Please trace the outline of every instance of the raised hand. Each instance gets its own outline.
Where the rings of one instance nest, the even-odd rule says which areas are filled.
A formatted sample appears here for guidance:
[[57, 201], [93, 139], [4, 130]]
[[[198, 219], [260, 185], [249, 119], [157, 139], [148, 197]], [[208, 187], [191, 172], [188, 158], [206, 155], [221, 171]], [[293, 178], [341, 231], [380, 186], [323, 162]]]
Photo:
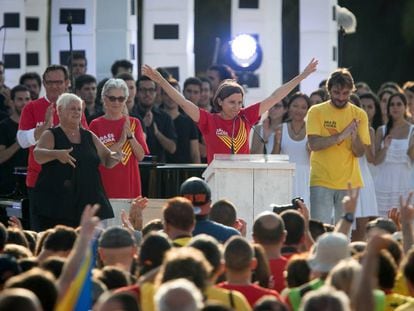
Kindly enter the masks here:
[[240, 218], [239, 217], [236, 221], [235, 226], [236, 229], [240, 232], [241, 236], [246, 237], [247, 231], [247, 223], [244, 219]]
[[408, 223], [412, 223], [414, 220], [414, 207], [411, 202], [414, 193], [412, 192], [411, 191], [405, 201], [403, 197], [404, 196], [400, 196], [400, 210], [399, 208], [400, 214], [400, 218], [401, 222]]
[[392, 207], [387, 213], [388, 218], [392, 220], [396, 225], [399, 232], [401, 229], [401, 221], [400, 223], [401, 218], [399, 208], [395, 207]]
[[148, 204], [148, 200], [146, 197], [138, 196], [138, 197], [132, 200], [129, 212], [129, 219], [135, 229], [140, 230], [141, 230], [143, 217], [143, 210], [147, 208]]
[[68, 164], [75, 168], [77, 166], [75, 165], [76, 159], [72, 156], [69, 154], [73, 151], [73, 147], [72, 147], [68, 149], [64, 149], [54, 150], [55, 151], [57, 160], [63, 164]]
[[358, 197], [359, 195], [359, 188], [353, 189], [351, 183], [348, 183], [348, 187], [347, 194], [343, 199], [342, 201], [344, 213], [350, 213], [354, 214], [356, 210]]
[[8, 226], [12, 228], [16, 228], [22, 230], [23, 230], [23, 227], [21, 223], [20, 219], [15, 216], [11, 216], [8, 221]]
[[354, 133], [357, 132], [358, 124], [359, 124], [354, 118], [348, 125], [339, 135], [339, 141], [341, 142], [350, 136]]
[[53, 119], [54, 109], [52, 104], [50, 104], [47, 108], [45, 114], [45, 118], [43, 124], [39, 125], [36, 126], [34, 134], [36, 140], [40, 139], [40, 137], [44, 131], [53, 126]]
[[53, 126], [53, 115], [55, 110], [52, 104], [50, 104], [47, 108], [45, 114], [45, 129], [49, 128]]
[[355, 120], [353, 120], [354, 122], [354, 127], [352, 132], [351, 133], [351, 137], [352, 139], [356, 139], [358, 135], [358, 129], [360, 124], [360, 120], [353, 119]]
[[80, 232], [80, 237], [81, 237], [89, 241], [92, 237], [96, 227], [99, 223], [100, 219], [96, 215], [97, 211], [99, 210], [100, 206], [97, 204], [92, 205], [88, 204], [89, 205], [86, 205], [82, 214], [80, 224], [81, 227]]
[[126, 229], [132, 234], [134, 233], [134, 228], [131, 222], [130, 221], [128, 216], [125, 210], [123, 208], [121, 211], [121, 218], [122, 226]]
[[148, 77], [156, 83], [159, 83], [164, 79], [158, 71], [150, 66], [145, 64], [145, 65], [142, 66], [141, 71], [142, 75], [144, 75]]
[[314, 58], [312, 58], [312, 59], [309, 63], [305, 68], [302, 73], [305, 77], [309, 76], [312, 73], [316, 71], [318, 64], [318, 60]]
[[299, 207], [298, 209], [299, 213], [303, 216], [306, 222], [308, 222], [310, 218], [310, 215], [309, 210], [306, 205], [305, 203], [300, 200], [297, 200], [297, 203]]
[[127, 116], [125, 121], [123, 125], [123, 129], [119, 140], [121, 143], [123, 145], [127, 139], [127, 137], [132, 135], [132, 133], [130, 127], [130, 120], [128, 116]]
[[372, 254], [377, 254], [383, 249], [387, 249], [390, 244], [392, 243], [392, 239], [391, 235], [386, 234], [382, 235], [381, 234], [377, 234], [372, 237], [368, 242], [367, 247], [367, 252], [369, 252]]

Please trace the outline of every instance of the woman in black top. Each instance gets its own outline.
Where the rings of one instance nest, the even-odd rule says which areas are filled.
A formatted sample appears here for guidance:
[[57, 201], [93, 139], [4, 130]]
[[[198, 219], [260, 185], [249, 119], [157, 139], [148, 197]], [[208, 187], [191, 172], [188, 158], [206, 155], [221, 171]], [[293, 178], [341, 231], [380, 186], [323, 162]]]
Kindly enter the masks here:
[[114, 167], [121, 160], [121, 152], [112, 152], [91, 132], [80, 127], [80, 122], [82, 114], [82, 100], [74, 94], [64, 93], [59, 98], [57, 102], [57, 110], [60, 120], [59, 125], [44, 132], [40, 138], [34, 150], [35, 160], [43, 166], [34, 190], [35, 194], [34, 198], [35, 230], [44, 230], [59, 224], [75, 227], [79, 225], [80, 217], [86, 204], [97, 204], [101, 205], [98, 215], [101, 219], [114, 218], [112, 208], [103, 189], [98, 167], [101, 162], [106, 167]]

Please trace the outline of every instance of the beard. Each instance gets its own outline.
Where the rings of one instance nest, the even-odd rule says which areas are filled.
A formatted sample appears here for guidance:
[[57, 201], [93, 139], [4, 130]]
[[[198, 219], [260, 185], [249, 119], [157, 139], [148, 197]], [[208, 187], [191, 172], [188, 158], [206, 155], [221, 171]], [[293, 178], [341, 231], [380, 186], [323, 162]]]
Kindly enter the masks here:
[[331, 103], [337, 108], [341, 109], [345, 108], [348, 102], [348, 99], [343, 101], [332, 99], [331, 98]]

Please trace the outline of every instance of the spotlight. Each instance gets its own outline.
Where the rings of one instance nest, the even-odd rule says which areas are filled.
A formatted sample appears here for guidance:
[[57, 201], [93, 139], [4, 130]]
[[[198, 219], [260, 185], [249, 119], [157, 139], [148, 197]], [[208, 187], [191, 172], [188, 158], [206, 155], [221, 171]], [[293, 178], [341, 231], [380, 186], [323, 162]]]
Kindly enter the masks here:
[[241, 34], [236, 36], [233, 40], [229, 42], [229, 62], [231, 66], [237, 71], [248, 71], [252, 72], [259, 68], [261, 64], [262, 60], [262, 50], [255, 36], [247, 34]]
[[356, 32], [357, 22], [355, 15], [350, 11], [347, 8], [336, 5], [337, 18], [338, 28], [342, 27], [344, 32], [347, 34], [351, 34]]

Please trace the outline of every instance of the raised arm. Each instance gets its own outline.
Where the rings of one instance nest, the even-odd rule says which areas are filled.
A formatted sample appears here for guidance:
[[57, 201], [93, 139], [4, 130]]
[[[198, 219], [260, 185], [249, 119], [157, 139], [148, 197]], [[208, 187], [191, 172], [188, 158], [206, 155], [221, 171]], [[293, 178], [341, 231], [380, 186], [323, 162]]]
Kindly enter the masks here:
[[314, 244], [314, 241], [310, 231], [309, 225], [310, 215], [309, 209], [307, 207], [305, 203], [300, 200], [298, 200], [299, 209], [298, 210], [305, 220], [304, 241], [303, 243], [306, 251], [309, 251]]
[[289, 94], [300, 82], [306, 78], [317, 69], [318, 62], [319, 61], [313, 58], [310, 62], [306, 67], [303, 72], [298, 75], [288, 82], [284, 84], [278, 88], [267, 98], [261, 102], [259, 112], [260, 115], [268, 110], [277, 103], [279, 102]]
[[353, 303], [354, 310], [358, 311], [375, 310], [375, 301], [373, 291], [376, 287], [378, 270], [379, 254], [382, 249], [386, 249], [390, 243], [391, 237], [386, 235], [376, 235], [368, 242], [365, 255], [362, 261], [362, 275], [360, 275], [352, 292], [351, 298]]
[[155, 69], [147, 65], [143, 65], [141, 70], [142, 74], [148, 77], [160, 86], [171, 98], [175, 102], [181, 107], [184, 111], [194, 122], [198, 122], [200, 117], [199, 107], [190, 101], [186, 99], [181, 93], [172, 86], [169, 83], [166, 79], [162, 77], [160, 73]]
[[81, 229], [74, 246], [70, 254], [68, 259], [63, 268], [62, 274], [58, 280], [59, 300], [57, 301], [62, 301], [62, 299], [71, 286], [72, 283], [76, 277], [79, 270], [85, 257], [90, 249], [91, 241], [96, 227], [99, 222], [99, 218], [95, 216], [96, 213], [99, 208], [99, 205], [87, 205], [84, 210], [81, 217]]
[[403, 249], [405, 253], [408, 253], [413, 244], [414, 240], [414, 232], [413, 228], [414, 214], [414, 207], [411, 202], [414, 193], [410, 192], [406, 200], [400, 195], [400, 217], [403, 239]]
[[[343, 205], [343, 209], [344, 215], [348, 214], [354, 218], [355, 212], [356, 210], [359, 193], [359, 188], [355, 189], [352, 189], [352, 185], [348, 182], [348, 187], [347, 194], [343, 199], [342, 203]], [[336, 232], [340, 232], [346, 235], [347, 236], [349, 236], [350, 230], [352, 226], [352, 222], [343, 218], [341, 218], [336, 225], [334, 231]]]

